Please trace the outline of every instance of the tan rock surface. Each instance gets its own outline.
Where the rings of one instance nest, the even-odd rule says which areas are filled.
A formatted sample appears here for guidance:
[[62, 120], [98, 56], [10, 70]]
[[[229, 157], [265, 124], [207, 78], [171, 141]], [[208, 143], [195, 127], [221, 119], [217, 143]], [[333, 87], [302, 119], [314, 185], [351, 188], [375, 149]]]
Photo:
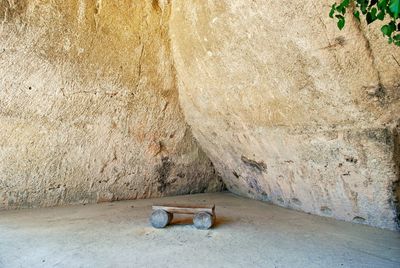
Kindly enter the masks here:
[[[371, 28], [349, 19], [344, 31], [338, 31], [335, 24], [327, 15], [331, 1], [267, 1], [256, 0], [186, 1], [80, 0], [30, 1], [0, 0], [0, 208], [11, 208], [58, 205], [68, 203], [97, 202], [219, 190], [222, 186], [208, 157], [212, 160], [228, 187], [232, 192], [315, 214], [392, 229], [397, 227], [399, 188], [400, 146], [398, 124], [400, 117], [400, 49], [386, 44], [377, 24]], [[198, 147], [192, 136], [192, 132], [205, 152]]]
[[218, 190], [221, 186], [210, 161], [197, 145], [179, 107], [177, 90], [169, 45], [168, 32], [169, 5], [152, 1], [71, 0], [41, 1], [0, 0], [0, 209], [59, 205], [67, 203], [80, 203], [142, 198]]
[[173, 1], [170, 28], [173, 53], [180, 85], [180, 100], [187, 120], [200, 144], [216, 166], [231, 191], [244, 195], [273, 202], [280, 205], [316, 214], [392, 229], [396, 228], [396, 202], [394, 192], [398, 186], [399, 142], [396, 138], [396, 122], [400, 117], [400, 67], [396, 61], [400, 61], [400, 48], [389, 46], [379, 32], [379, 24], [372, 28], [361, 26], [349, 18], [347, 27], [341, 32], [327, 15], [332, 1], [253, 1], [237, 0], [203, 1]]

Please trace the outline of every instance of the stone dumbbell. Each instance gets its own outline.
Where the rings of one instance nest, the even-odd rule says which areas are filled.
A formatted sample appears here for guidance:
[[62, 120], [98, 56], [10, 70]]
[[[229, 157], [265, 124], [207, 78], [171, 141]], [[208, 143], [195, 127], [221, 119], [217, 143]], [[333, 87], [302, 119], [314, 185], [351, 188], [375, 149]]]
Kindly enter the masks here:
[[162, 206], [153, 206], [153, 211], [150, 217], [150, 222], [153, 227], [158, 228], [163, 228], [170, 224], [173, 218], [173, 213], [184, 214], [190, 214], [194, 215], [193, 220], [194, 226], [198, 229], [205, 230], [210, 228], [214, 225], [216, 218], [215, 209], [215, 205], [205, 206], [172, 206], [164, 205]]
[[171, 222], [173, 218], [173, 214], [161, 209], [158, 209], [153, 211], [150, 217], [150, 221], [153, 227], [158, 228], [163, 228], [167, 226]]
[[200, 212], [195, 214], [193, 220], [194, 226], [198, 229], [200, 229], [205, 230], [210, 228], [214, 225], [215, 215], [216, 214], [212, 215], [206, 212]]

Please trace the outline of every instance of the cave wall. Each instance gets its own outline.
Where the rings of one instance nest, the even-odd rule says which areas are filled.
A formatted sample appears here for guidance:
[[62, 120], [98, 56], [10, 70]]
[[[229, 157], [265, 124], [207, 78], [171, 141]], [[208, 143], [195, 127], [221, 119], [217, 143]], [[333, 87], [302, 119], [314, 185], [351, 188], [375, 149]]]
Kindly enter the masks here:
[[221, 175], [229, 190], [235, 193], [311, 213], [391, 229], [398, 229], [400, 148], [399, 131], [400, 107], [400, 49], [387, 44], [379, 31], [379, 24], [368, 27], [349, 18], [345, 29], [341, 32], [327, 15], [331, 1], [262, 1], [228, 0], [214, 1], [120, 0], [53, 0], [0, 0], [0, 209], [46, 206], [154, 197], [221, 190], [223, 185], [216, 172]]
[[328, 17], [331, 1], [261, 1], [230, 0], [212, 1], [173, 1], [170, 25], [170, 34], [175, 64], [179, 80], [180, 101], [186, 117], [195, 137], [215, 165], [230, 191], [242, 195], [271, 202], [286, 207], [324, 216], [391, 229], [398, 228], [397, 218], [399, 176], [398, 165], [399, 154], [396, 130], [400, 116], [400, 48], [387, 44], [379, 30], [379, 23], [369, 27], [349, 17], [345, 29], [339, 32], [334, 21]]
[[61, 205], [75, 203], [88, 203], [128, 199], [145, 198], [220, 190], [222, 185], [210, 161], [195, 141], [180, 109], [174, 69], [171, 58], [168, 33], [170, 5], [167, 1], [57, 0], [51, 1], [23, 0], [0, 0], [0, 209]]

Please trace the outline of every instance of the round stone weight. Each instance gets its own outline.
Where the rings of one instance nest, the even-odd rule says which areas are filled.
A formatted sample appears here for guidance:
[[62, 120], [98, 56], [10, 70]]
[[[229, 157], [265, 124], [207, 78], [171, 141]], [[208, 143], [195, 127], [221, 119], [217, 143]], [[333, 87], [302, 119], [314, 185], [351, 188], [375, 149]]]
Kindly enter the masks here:
[[212, 227], [214, 223], [214, 216], [206, 212], [198, 212], [200, 213], [196, 213], [193, 219], [193, 222], [196, 228], [199, 229], [208, 229]]
[[160, 209], [153, 211], [150, 217], [150, 221], [152, 226], [156, 228], [163, 228], [167, 226], [172, 220], [173, 216], [173, 214], [161, 209]]

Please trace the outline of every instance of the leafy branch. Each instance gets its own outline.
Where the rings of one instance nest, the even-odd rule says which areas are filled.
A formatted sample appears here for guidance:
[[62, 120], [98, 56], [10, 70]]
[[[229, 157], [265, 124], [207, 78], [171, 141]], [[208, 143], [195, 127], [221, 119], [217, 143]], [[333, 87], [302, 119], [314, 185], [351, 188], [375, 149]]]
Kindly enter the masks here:
[[337, 20], [337, 26], [341, 31], [344, 27], [346, 22], [345, 17], [346, 12], [350, 11], [359, 22], [361, 14], [366, 17], [365, 18], [368, 25], [378, 20], [388, 22], [381, 27], [381, 31], [388, 39], [389, 44], [392, 43], [400, 47], [400, 0], [342, 0], [340, 4], [334, 3], [331, 8], [329, 16]]

